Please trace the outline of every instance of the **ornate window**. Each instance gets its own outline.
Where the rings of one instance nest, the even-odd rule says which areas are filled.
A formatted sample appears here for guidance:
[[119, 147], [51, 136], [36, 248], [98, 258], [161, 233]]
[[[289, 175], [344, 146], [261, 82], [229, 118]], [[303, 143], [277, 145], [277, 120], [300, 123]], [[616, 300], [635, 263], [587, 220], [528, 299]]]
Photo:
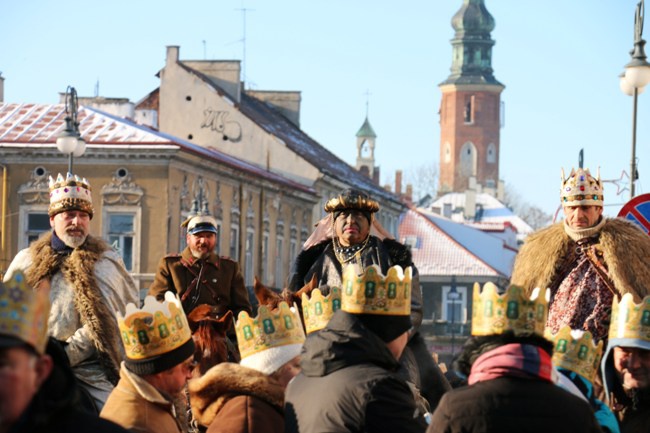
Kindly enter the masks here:
[[49, 189], [48, 178], [50, 174], [43, 166], [37, 166], [32, 170], [30, 180], [18, 188], [19, 201], [20, 205], [19, 212], [19, 230], [18, 245], [19, 249], [26, 248], [31, 242], [35, 240], [41, 235], [51, 229], [48, 213], [49, 201]]

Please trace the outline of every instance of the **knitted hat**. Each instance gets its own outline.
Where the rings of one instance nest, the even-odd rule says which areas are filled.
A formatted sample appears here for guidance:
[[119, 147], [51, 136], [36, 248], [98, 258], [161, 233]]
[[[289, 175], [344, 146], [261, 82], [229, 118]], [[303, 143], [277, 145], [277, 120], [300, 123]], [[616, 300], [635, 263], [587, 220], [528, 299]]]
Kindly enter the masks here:
[[48, 213], [50, 217], [65, 211], [76, 210], [88, 213], [91, 219], [93, 217], [94, 211], [92, 204], [91, 189], [88, 180], [68, 172], [65, 178], [59, 173], [55, 181], [50, 175], [49, 180], [50, 202]]

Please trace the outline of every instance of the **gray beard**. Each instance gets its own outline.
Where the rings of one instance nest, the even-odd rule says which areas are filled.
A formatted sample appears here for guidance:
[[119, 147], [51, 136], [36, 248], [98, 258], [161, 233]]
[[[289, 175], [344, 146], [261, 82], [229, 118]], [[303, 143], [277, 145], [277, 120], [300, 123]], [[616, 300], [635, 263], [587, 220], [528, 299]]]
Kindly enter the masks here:
[[67, 246], [74, 249], [80, 247], [85, 241], [87, 237], [87, 235], [79, 236], [72, 236], [66, 233], [64, 233], [60, 236], [60, 238], [65, 244]]
[[194, 258], [198, 259], [202, 259], [208, 257], [210, 254], [210, 252], [203, 253], [194, 249], [190, 248], [191, 253]]

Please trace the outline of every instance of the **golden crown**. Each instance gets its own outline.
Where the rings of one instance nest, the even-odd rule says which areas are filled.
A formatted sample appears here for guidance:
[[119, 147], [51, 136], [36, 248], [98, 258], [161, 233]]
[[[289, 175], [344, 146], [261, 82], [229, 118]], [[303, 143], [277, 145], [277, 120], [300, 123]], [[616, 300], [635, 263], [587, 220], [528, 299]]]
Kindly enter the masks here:
[[137, 308], [132, 302], [127, 305], [124, 318], [118, 310], [116, 314], [119, 328], [127, 358], [134, 360], [142, 360], [170, 352], [186, 343], [191, 337], [191, 331], [180, 300], [177, 295], [169, 291], [165, 295], [163, 302], [158, 302], [154, 296], [147, 296], [141, 309]]
[[328, 200], [324, 207], [324, 210], [329, 213], [340, 210], [347, 209], [357, 209], [374, 213], [379, 210], [379, 203], [371, 198], [366, 194], [356, 189], [347, 189], [337, 196]]
[[323, 296], [320, 289], [314, 289], [311, 293], [311, 297], [304, 293], [302, 295], [302, 301], [303, 319], [307, 334], [317, 331], [325, 327], [334, 313], [341, 308], [341, 293], [339, 288], [332, 287], [328, 296]]
[[18, 271], [12, 275], [11, 279], [3, 284], [0, 280], [0, 334], [17, 338], [31, 345], [39, 353], [43, 353], [47, 342], [47, 322], [50, 311], [49, 286], [43, 286], [35, 290], [27, 285], [25, 276], [22, 272]]
[[399, 315], [409, 315], [411, 308], [411, 294], [412, 268], [403, 269], [397, 265], [389, 268], [386, 276], [382, 275], [380, 268], [376, 265], [368, 266], [361, 275], [357, 275], [355, 265], [349, 265], [344, 269], [343, 280], [343, 289], [341, 303], [341, 308], [345, 311], [356, 314]]
[[545, 337], [554, 343], [554, 350], [552, 360], [553, 364], [557, 367], [566, 369], [574, 372], [582, 376], [592, 382], [598, 372], [603, 350], [603, 342], [601, 341], [595, 344], [592, 334], [588, 331], [578, 330], [573, 330], [568, 326], [563, 326], [556, 334], [552, 334], [550, 328], [546, 329]]
[[293, 344], [302, 344], [305, 340], [305, 334], [301, 322], [300, 315], [295, 307], [291, 307], [285, 302], [281, 302], [278, 307], [272, 310], [265, 306], [259, 306], [257, 317], [251, 318], [246, 311], [240, 312], [235, 327], [238, 345], [242, 359], [270, 348]]
[[59, 173], [55, 181], [51, 176], [49, 177], [50, 205], [47, 213], [51, 216], [64, 211], [71, 210], [80, 210], [86, 212], [92, 217], [94, 212], [92, 204], [91, 189], [88, 180], [68, 172], [65, 178]]
[[498, 295], [498, 287], [489, 281], [483, 287], [481, 292], [479, 283], [475, 283], [473, 292], [472, 335], [479, 336], [501, 334], [507, 331], [512, 331], [517, 334], [534, 332], [539, 335], [543, 335], [548, 313], [548, 302], [549, 290], [546, 291], [546, 296], [539, 296], [540, 289], [535, 289], [530, 299], [525, 298], [523, 288], [513, 286], [509, 287], [502, 295]]
[[562, 180], [561, 187], [561, 201], [563, 206], [570, 206], [593, 205], [602, 206], [604, 200], [602, 183], [600, 179], [600, 172], [595, 179], [587, 169], [578, 168], [577, 170], [572, 169], [568, 178], [564, 178], [564, 170], [562, 170], [561, 176]]
[[646, 296], [639, 304], [635, 304], [632, 293], [625, 293], [620, 301], [615, 297], [613, 302], [611, 319], [609, 331], [609, 339], [623, 338], [642, 339], [640, 340], [650, 341], [650, 296]]

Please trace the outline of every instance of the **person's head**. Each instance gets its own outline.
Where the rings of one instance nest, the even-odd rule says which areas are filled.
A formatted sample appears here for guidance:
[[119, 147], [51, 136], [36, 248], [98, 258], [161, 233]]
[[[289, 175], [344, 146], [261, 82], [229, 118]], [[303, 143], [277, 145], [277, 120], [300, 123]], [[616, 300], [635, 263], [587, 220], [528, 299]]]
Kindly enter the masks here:
[[599, 173], [596, 178], [591, 175], [588, 169], [577, 168], [577, 170], [573, 169], [567, 178], [564, 177], [564, 171], [562, 171], [561, 200], [565, 216], [566, 224], [573, 229], [582, 229], [592, 227], [599, 224], [603, 210], [603, 188]]
[[178, 296], [168, 291], [163, 302], [159, 302], [152, 296], [147, 296], [141, 309], [131, 303], [127, 305], [124, 317], [120, 311], [116, 312], [117, 320], [125, 352], [125, 358], [124, 365], [127, 370], [144, 378], [160, 391], [172, 395], [182, 388], [191, 375], [193, 364], [193, 357], [195, 348], [189, 324]]
[[339, 243], [345, 247], [356, 245], [361, 243], [368, 237], [372, 223], [373, 214], [379, 210], [379, 205], [366, 194], [356, 189], [346, 189], [337, 196], [329, 200], [325, 206], [325, 211], [332, 214], [332, 222], [334, 229], [334, 235]]
[[300, 361], [300, 355], [293, 358], [289, 361], [284, 364], [278, 369], [274, 372], [268, 375], [273, 378], [285, 388], [288, 384], [295, 376], [299, 374], [301, 370]]
[[216, 246], [217, 222], [213, 217], [206, 215], [201, 215], [192, 217], [182, 224], [187, 226], [186, 242], [192, 254], [196, 258], [204, 258], [213, 252]]
[[68, 173], [65, 179], [60, 173], [55, 181], [51, 176], [49, 180], [50, 202], [48, 212], [50, 223], [56, 234], [68, 247], [75, 248], [83, 244], [89, 232], [89, 223], [95, 213], [92, 204], [91, 189], [87, 180]]
[[650, 350], [636, 347], [628, 347], [616, 346], [613, 350], [613, 362], [621, 383], [626, 390], [637, 389], [650, 389]]

